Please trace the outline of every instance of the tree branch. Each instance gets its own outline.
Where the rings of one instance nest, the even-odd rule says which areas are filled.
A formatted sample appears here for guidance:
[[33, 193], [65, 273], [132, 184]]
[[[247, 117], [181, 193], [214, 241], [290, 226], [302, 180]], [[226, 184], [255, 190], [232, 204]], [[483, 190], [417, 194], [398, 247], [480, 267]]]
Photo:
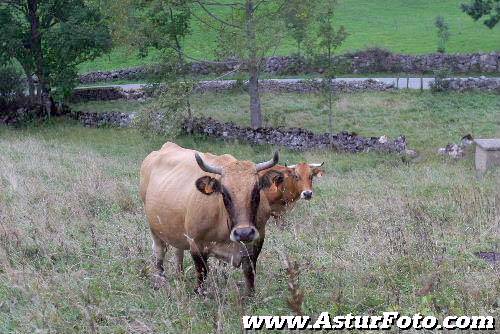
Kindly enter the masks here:
[[210, 24], [196, 15], [192, 11], [191, 15], [197, 20], [205, 25], [211, 29], [218, 31], [220, 31], [220, 29]]
[[236, 29], [243, 29], [240, 27], [235, 25], [221, 19], [215, 15], [209, 10], [206, 8], [204, 4], [200, 1], [195, 1], [208, 15], [217, 21], [225, 25], [232, 27]]

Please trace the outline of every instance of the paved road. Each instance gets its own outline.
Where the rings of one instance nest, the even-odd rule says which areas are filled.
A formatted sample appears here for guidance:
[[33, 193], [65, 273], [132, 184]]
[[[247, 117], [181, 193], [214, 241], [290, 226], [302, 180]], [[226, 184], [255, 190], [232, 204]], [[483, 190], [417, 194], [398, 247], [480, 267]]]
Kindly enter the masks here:
[[[389, 78], [391, 77], [383, 78], [370, 78], [366, 77], [364, 78], [342, 78], [334, 79], [334, 81], [345, 81], [349, 82], [358, 81], [362, 81], [370, 79], [376, 80], [388, 84], [392, 84], [400, 89], [420, 89], [422, 84], [424, 89], [429, 89], [432, 82], [434, 82], [435, 78], [420, 78], [416, 77], [404, 78]], [[105, 85], [100, 86], [90, 86], [93, 87], [119, 87], [125, 90], [134, 90], [141, 89], [145, 84], [139, 84]], [[261, 79], [264, 80], [273, 80], [292, 83], [304, 80], [305, 79], [295, 79], [292, 78], [288, 79]], [[233, 82], [236, 80], [227, 80], [224, 82]], [[500, 78], [493, 78], [497, 80], [500, 80]], [[201, 82], [207, 82], [206, 80]], [[84, 88], [83, 86], [78, 88]]]

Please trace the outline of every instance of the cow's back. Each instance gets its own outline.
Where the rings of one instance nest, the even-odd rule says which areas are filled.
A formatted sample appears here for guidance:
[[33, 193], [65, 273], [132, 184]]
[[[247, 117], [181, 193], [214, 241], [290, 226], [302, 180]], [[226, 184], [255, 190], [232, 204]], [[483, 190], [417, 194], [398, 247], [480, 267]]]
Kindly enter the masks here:
[[[145, 159], [141, 167], [140, 195], [143, 200], [151, 231], [161, 239], [176, 247], [185, 249], [189, 246], [186, 240], [186, 235], [195, 234], [194, 228], [201, 233], [205, 225], [214, 220], [219, 213], [221, 204], [220, 196], [207, 196], [198, 191], [195, 186], [196, 180], [204, 175], [218, 176], [202, 171], [197, 164], [194, 156], [196, 151], [183, 148], [168, 141], [160, 150], [150, 153]], [[220, 165], [234, 158], [230, 156], [216, 156], [209, 154], [203, 154], [206, 161]]]

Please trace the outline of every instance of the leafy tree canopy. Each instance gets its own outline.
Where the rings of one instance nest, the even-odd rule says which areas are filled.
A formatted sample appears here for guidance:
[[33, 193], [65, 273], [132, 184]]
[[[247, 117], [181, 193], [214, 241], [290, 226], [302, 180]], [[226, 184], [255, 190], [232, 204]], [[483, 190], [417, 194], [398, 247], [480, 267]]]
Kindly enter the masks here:
[[487, 27], [492, 28], [500, 21], [500, 0], [474, 0], [470, 3], [461, 5], [462, 10], [470, 16], [476, 21], [484, 17], [485, 19], [483, 22]]
[[111, 48], [111, 39], [109, 31], [98, 8], [82, 0], [0, 0], [0, 56], [0, 61], [4, 63], [15, 59], [21, 64], [27, 77], [36, 74], [39, 80], [42, 90], [50, 91], [50, 88], [57, 88], [59, 93], [68, 94], [76, 83], [78, 64], [95, 58]]

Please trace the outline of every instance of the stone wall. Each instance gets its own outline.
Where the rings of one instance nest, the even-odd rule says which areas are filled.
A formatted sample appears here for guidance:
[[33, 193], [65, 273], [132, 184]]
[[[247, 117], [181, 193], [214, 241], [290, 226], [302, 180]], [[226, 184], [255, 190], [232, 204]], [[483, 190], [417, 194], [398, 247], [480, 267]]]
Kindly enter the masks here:
[[0, 105], [0, 124], [13, 125], [22, 125], [31, 122], [37, 122], [46, 120], [50, 117], [66, 115], [70, 113], [70, 108], [65, 104], [56, 102], [50, 112], [50, 115], [44, 110], [40, 104], [30, 104], [25, 98], [6, 105]]
[[431, 89], [438, 91], [486, 91], [495, 92], [500, 94], [500, 80], [495, 78], [479, 77], [481, 78], [450, 78], [438, 80], [436, 82], [431, 84]]
[[[152, 95], [146, 90], [140, 89], [129, 89], [125, 90], [118, 87], [94, 87], [76, 89], [71, 98], [72, 102], [90, 101], [101, 100], [101, 101], [122, 99], [133, 100], [144, 99]], [[270, 80], [260, 80], [259, 85], [261, 92], [282, 93], [288, 92], [299, 93], [310, 93], [317, 92], [320, 88], [320, 81], [316, 80], [277, 80], [272, 79]], [[332, 82], [332, 89], [337, 92], [381, 91], [393, 90], [395, 85], [387, 84], [369, 78], [368, 80], [348, 82], [344, 81], [338, 81]], [[203, 81], [198, 84], [196, 91], [200, 93], [211, 92], [221, 92], [240, 89], [246, 90], [248, 83], [245, 81], [241, 87], [236, 80], [220, 80], [218, 81]]]
[[[457, 74], [470, 73], [500, 73], [500, 52], [467, 54], [444, 54], [438, 53], [434, 54], [416, 55], [394, 54], [382, 49], [374, 48], [366, 50], [337, 56], [333, 60], [339, 74], [384, 72], [391, 73], [411, 73], [415, 74], [428, 73], [445, 69]], [[293, 75], [309, 73], [322, 73], [321, 60], [308, 60], [295, 56], [273, 56], [265, 59], [264, 72], [276, 75]], [[80, 76], [80, 82], [85, 84], [103, 81], [119, 80], [132, 80], [143, 79], [159, 71], [157, 65], [147, 67], [135, 67], [109, 71], [92, 72]], [[226, 73], [240, 66], [240, 70], [245, 71], [245, 65], [239, 65], [238, 61], [232, 59], [227, 61], [215, 62], [194, 62], [187, 65], [186, 72], [195, 75], [219, 74]]]
[[108, 101], [121, 99], [134, 100], [143, 99], [150, 96], [148, 93], [141, 89], [137, 90], [132, 89], [128, 90], [125, 90], [119, 87], [94, 87], [90, 88], [79, 88], [74, 90], [70, 99], [71, 102], [94, 101]]
[[99, 100], [97, 101], [117, 100], [123, 98], [123, 90], [119, 88], [111, 87], [94, 87], [96, 88], [75, 89], [72, 94], [71, 98], [71, 102], [90, 101], [94, 101]]
[[254, 129], [247, 127], [241, 127], [231, 122], [227, 123], [221, 122], [211, 118], [200, 117], [189, 120], [185, 120], [183, 128], [187, 131], [193, 133], [206, 135], [210, 137], [227, 140], [238, 140], [252, 144], [269, 144], [296, 150], [332, 149], [343, 152], [348, 152], [352, 153], [373, 151], [397, 153], [405, 152], [407, 144], [404, 136], [400, 136], [394, 139], [389, 139], [385, 136], [379, 137], [365, 137], [344, 131], [339, 133], [330, 135], [329, 133], [317, 134], [302, 128], [274, 128], [270, 127], [264, 128]]
[[[267, 79], [259, 81], [259, 87], [261, 92], [280, 93], [311, 93], [318, 92], [321, 88], [321, 80], [306, 80], [284, 79]], [[391, 90], [395, 88], [393, 84], [388, 84], [372, 79], [357, 81], [345, 81], [341, 80], [332, 82], [331, 87], [333, 91], [338, 92], [380, 91]], [[241, 88], [236, 80], [220, 80], [218, 81], [201, 81], [196, 89], [197, 92], [220, 92], [230, 90], [234, 90], [239, 88], [246, 90], [248, 85], [247, 81], [243, 82]]]
[[131, 124], [135, 116], [135, 113], [108, 112], [84, 112], [79, 111], [75, 112], [71, 112], [71, 117], [77, 120], [86, 127], [101, 127], [105, 126], [116, 127], [129, 127]]
[[[406, 148], [407, 144], [404, 135], [391, 140], [385, 136], [379, 137], [363, 137], [356, 134], [343, 131], [330, 137], [330, 133], [319, 134], [300, 128], [274, 128], [270, 127], [257, 129], [246, 127], [241, 127], [231, 122], [227, 123], [221, 122], [211, 118], [198, 117], [183, 122], [183, 131], [193, 134], [200, 134], [223, 140], [238, 140], [256, 145], [269, 144], [296, 150], [331, 149], [352, 153], [374, 151], [396, 153], [407, 152]], [[104, 126], [129, 127], [136, 115], [117, 112], [100, 113], [92, 112], [74, 112], [70, 115], [87, 127], [100, 127]]]

